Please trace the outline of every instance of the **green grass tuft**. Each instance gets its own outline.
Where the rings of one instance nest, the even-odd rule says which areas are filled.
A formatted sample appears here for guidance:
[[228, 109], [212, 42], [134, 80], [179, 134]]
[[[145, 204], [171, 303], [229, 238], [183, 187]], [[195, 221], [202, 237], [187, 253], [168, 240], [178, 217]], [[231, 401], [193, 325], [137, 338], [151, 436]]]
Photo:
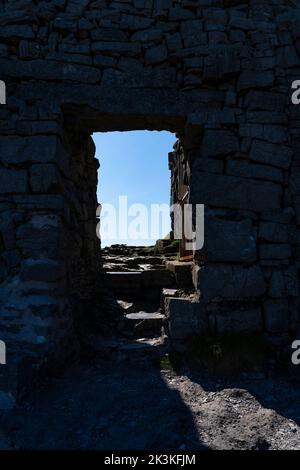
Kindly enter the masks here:
[[181, 353], [177, 351], [173, 350], [175, 351], [171, 351], [164, 356], [160, 359], [160, 369], [177, 371], [180, 369], [182, 362], [183, 357]]

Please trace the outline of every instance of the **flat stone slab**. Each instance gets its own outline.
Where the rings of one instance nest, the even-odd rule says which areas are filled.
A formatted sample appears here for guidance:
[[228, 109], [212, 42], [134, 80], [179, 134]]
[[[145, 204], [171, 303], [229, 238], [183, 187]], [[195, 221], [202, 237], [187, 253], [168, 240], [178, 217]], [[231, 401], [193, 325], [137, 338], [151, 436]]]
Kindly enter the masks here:
[[172, 261], [167, 261], [166, 266], [166, 268], [169, 272], [174, 274], [177, 284], [178, 288], [192, 288], [192, 269], [194, 265], [193, 261], [188, 262], [186, 261], [182, 261], [174, 260]]
[[140, 311], [142, 312], [130, 313], [125, 316], [126, 320], [131, 326], [132, 324], [134, 334], [140, 336], [138, 337], [145, 336], [159, 336], [161, 333], [161, 331], [165, 317], [164, 315], [158, 312], [151, 313]]
[[168, 288], [164, 288], [162, 292], [163, 297], [176, 297], [178, 294], [179, 290], [177, 289]]
[[146, 287], [171, 287], [174, 282], [172, 274], [168, 270], [164, 269], [154, 269], [150, 270], [147, 270], [142, 272], [143, 285]]
[[167, 261], [166, 264], [166, 269], [176, 274], [178, 273], [185, 272], [191, 272], [191, 270], [194, 264], [193, 262], [186, 262], [174, 260], [175, 261]]
[[141, 279], [142, 281], [141, 272], [136, 271], [131, 272], [110, 272], [106, 273], [106, 278], [108, 287], [112, 288], [114, 290], [125, 292], [138, 290], [141, 286]]
[[130, 320], [162, 320], [166, 317], [162, 314], [157, 312], [153, 313], [141, 312], [137, 312], [135, 313], [130, 313], [125, 315], [126, 318]]

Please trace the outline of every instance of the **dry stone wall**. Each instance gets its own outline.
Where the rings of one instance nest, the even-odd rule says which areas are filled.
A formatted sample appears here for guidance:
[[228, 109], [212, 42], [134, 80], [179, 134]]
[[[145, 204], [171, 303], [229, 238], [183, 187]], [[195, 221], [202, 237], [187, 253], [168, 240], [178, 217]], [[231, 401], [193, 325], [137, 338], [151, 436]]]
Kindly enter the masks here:
[[[33, 364], [37, 366], [50, 354], [62, 357], [71, 347], [61, 347], [62, 341], [72, 337], [73, 314], [70, 302], [76, 286], [87, 273], [97, 269], [98, 246], [95, 234], [96, 178], [97, 165], [90, 137], [94, 131], [146, 129], [167, 130], [178, 133], [188, 156], [191, 171], [190, 201], [206, 204], [206, 225], [205, 266], [194, 270], [194, 278], [207, 312], [210, 325], [218, 331], [247, 329], [266, 332], [275, 341], [280, 342], [290, 336], [299, 324], [299, 236], [300, 210], [299, 110], [289, 102], [291, 82], [300, 77], [299, 1], [263, 0], [118, 0], [54, 0], [50, 1], [8, 0], [0, 2], [0, 77], [7, 85], [7, 105], [0, 105], [0, 283], [0, 335], [8, 344], [9, 365], [1, 370], [1, 401], [8, 406], [14, 401], [13, 394]], [[120, 155], [120, 164], [126, 161], [126, 155]]]

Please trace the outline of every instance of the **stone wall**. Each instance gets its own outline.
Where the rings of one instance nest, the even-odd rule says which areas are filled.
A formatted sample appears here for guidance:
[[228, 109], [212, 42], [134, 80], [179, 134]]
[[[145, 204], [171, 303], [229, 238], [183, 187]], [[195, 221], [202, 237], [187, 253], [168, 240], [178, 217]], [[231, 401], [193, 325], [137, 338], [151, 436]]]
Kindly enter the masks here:
[[252, 322], [256, 330], [264, 328], [273, 339], [287, 337], [298, 325], [299, 310], [298, 271], [299, 267], [300, 179], [298, 108], [290, 104], [290, 83], [300, 76], [299, 55], [299, 2], [282, 1], [196, 0], [99, 0], [5, 1], [0, 1], [0, 78], [7, 84], [7, 105], [0, 107], [0, 212], [0, 282], [0, 338], [7, 341], [9, 366], [2, 370], [1, 391], [12, 392], [22, 380], [26, 364], [39, 363], [52, 352], [61, 357], [72, 347], [61, 347], [62, 339], [72, 338], [73, 312], [71, 299], [74, 293], [85, 289], [80, 279], [97, 268], [98, 246], [95, 236], [96, 168], [90, 136], [95, 131], [146, 129], [177, 131], [188, 155], [191, 170], [190, 201], [206, 204], [206, 265], [194, 270], [195, 283], [210, 313], [210, 320], [220, 332], [234, 324], [246, 325]]

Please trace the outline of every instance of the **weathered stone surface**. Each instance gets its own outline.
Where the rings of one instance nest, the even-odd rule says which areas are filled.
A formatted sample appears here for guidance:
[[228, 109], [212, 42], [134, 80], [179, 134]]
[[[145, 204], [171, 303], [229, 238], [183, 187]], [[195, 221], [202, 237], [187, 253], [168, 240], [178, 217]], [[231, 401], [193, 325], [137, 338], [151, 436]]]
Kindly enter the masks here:
[[218, 156], [222, 157], [229, 154], [234, 153], [239, 151], [239, 145], [237, 137], [233, 134], [229, 132], [223, 131], [206, 131], [202, 143], [202, 148], [201, 153], [203, 157]]
[[250, 162], [243, 160], [230, 160], [227, 164], [227, 168], [226, 173], [230, 175], [241, 177], [249, 178], [253, 178], [268, 181], [272, 181], [278, 183], [283, 183], [284, 178], [282, 170], [270, 166], [258, 164], [254, 164]]
[[147, 270], [142, 272], [142, 282], [144, 286], [149, 287], [168, 287], [173, 285], [174, 283], [174, 278], [172, 274], [167, 270], [163, 269], [157, 270], [159, 269], [154, 269], [152, 270]]
[[240, 266], [221, 264], [216, 264], [214, 265], [208, 265], [200, 268], [197, 274], [197, 286], [200, 292], [201, 297], [204, 301], [216, 298], [244, 298], [259, 297], [264, 294], [266, 288], [264, 278], [261, 269], [257, 266], [244, 267]]
[[145, 85], [151, 88], [161, 87], [172, 88], [176, 86], [176, 74], [175, 69], [169, 67], [162, 69], [144, 69], [139, 73], [121, 72], [110, 69], [105, 70], [102, 80], [102, 85], [106, 86], [113, 85], [117, 87], [142, 87]]
[[12, 393], [8, 392], [0, 391], [0, 409], [4, 411], [6, 410], [10, 410], [14, 408], [16, 404], [16, 399], [14, 395]]
[[265, 241], [279, 243], [288, 243], [291, 241], [293, 234], [292, 235], [293, 230], [293, 226], [287, 224], [283, 224], [270, 222], [261, 222], [259, 228], [259, 238]]
[[167, 47], [163, 46], [157, 46], [150, 48], [146, 53], [145, 57], [145, 61], [146, 65], [150, 65], [159, 63], [163, 62], [167, 59], [168, 55]]
[[295, 216], [295, 210], [291, 207], [286, 207], [282, 210], [262, 214], [261, 217], [262, 220], [270, 221], [274, 223], [287, 224], [291, 225]]
[[27, 172], [24, 170], [11, 170], [2, 168], [0, 171], [0, 184], [1, 192], [5, 194], [6, 193], [23, 193], [27, 192]]
[[274, 80], [274, 73], [271, 71], [267, 71], [261, 72], [248, 70], [241, 73], [239, 81], [238, 86], [239, 91], [244, 91], [253, 88], [265, 88], [267, 89], [273, 86]]
[[262, 314], [260, 308], [252, 308], [254, 309], [229, 310], [215, 313], [216, 332], [221, 335], [224, 334], [252, 333], [261, 333], [263, 329]]
[[58, 262], [48, 259], [38, 259], [40, 260], [27, 259], [23, 264], [21, 271], [21, 278], [25, 281], [35, 281], [50, 282], [54, 282], [60, 279], [63, 275], [60, 264]]
[[286, 293], [286, 289], [285, 280], [283, 274], [281, 270], [277, 270], [279, 271], [273, 271], [271, 275], [270, 283], [269, 288], [269, 293], [270, 297], [275, 298], [282, 298]]
[[254, 141], [253, 145], [251, 149], [250, 156], [251, 160], [275, 166], [279, 168], [288, 169], [290, 165], [291, 159], [293, 153], [291, 149], [285, 146], [279, 146], [266, 142], [258, 141]]
[[224, 46], [216, 46], [211, 52], [205, 59], [204, 64], [204, 80], [207, 81], [211, 80], [215, 81], [230, 77], [236, 75], [240, 71], [241, 65], [239, 56], [239, 52], [237, 48], [233, 46]]
[[229, 262], [252, 263], [256, 260], [256, 240], [251, 221], [249, 220], [238, 222], [206, 217], [205, 220], [205, 241], [204, 250], [206, 254], [208, 262]]
[[259, 254], [261, 259], [275, 259], [273, 260], [287, 259], [291, 257], [291, 248], [289, 244], [285, 244], [281, 243], [282, 244], [261, 244], [259, 248]]
[[32, 39], [35, 37], [31, 26], [27, 25], [9, 25], [7, 26], [1, 26], [0, 37], [0, 38], [4, 39], [9, 38], [7, 39], [15, 38], [28, 39]]
[[139, 16], [135, 15], [130, 15], [126, 14], [128, 15], [122, 15], [122, 19], [120, 25], [122, 29], [127, 30], [134, 30], [132, 31], [138, 30], [142, 30], [147, 28], [150, 27], [153, 22], [153, 20]]
[[192, 272], [193, 262], [188, 262], [178, 261], [174, 260], [176, 261], [168, 261], [166, 264], [166, 269], [173, 273], [178, 287], [181, 288], [191, 288], [192, 286]]
[[21, 248], [23, 255], [27, 258], [32, 258], [37, 259], [41, 257], [55, 258], [59, 256], [60, 225], [60, 217], [53, 215], [36, 215], [31, 218], [29, 222], [19, 226], [16, 233], [17, 241], [17, 245]]
[[1, 136], [0, 141], [0, 147], [1, 161], [10, 164], [16, 164], [30, 162], [50, 163], [63, 158], [63, 154], [60, 150], [61, 146], [58, 138], [54, 136], [41, 136], [24, 137], [8, 136]]
[[40, 165], [32, 165], [30, 169], [30, 185], [33, 192], [38, 193], [57, 192], [61, 184], [61, 179], [60, 174], [56, 166], [51, 164], [42, 164]]
[[207, 174], [203, 172], [196, 172], [192, 174], [191, 185], [191, 197], [192, 203], [202, 203], [213, 206], [226, 207], [262, 212], [274, 210], [280, 208], [281, 187], [275, 183], [269, 182], [261, 182], [244, 178], [240, 178], [231, 176]]
[[297, 266], [295, 264], [289, 266], [284, 269], [284, 276], [286, 288], [286, 292], [290, 297], [294, 297], [298, 298], [299, 296], [299, 275]]
[[288, 330], [288, 304], [287, 300], [270, 300], [264, 303], [264, 319], [267, 331], [270, 333], [280, 333]]
[[13, 198], [14, 202], [18, 204], [22, 208], [27, 208], [27, 210], [44, 210], [63, 211], [65, 208], [65, 202], [63, 196], [60, 194], [40, 194], [34, 195], [28, 194], [20, 195], [14, 195]]
[[201, 303], [191, 302], [189, 300], [182, 298], [167, 298], [165, 301], [165, 310], [168, 318], [170, 335], [173, 341], [182, 340], [195, 335], [200, 336], [207, 334], [208, 326], [207, 315], [205, 309]]
[[12, 61], [4, 59], [0, 59], [0, 70], [1, 76], [8, 77], [19, 77], [21, 74], [24, 78], [28, 78], [30, 79], [35, 78], [43, 80], [57, 80], [59, 81], [63, 79], [72, 81], [90, 83], [96, 83], [100, 81], [101, 75], [100, 71], [92, 67], [68, 63], [59, 63], [55, 61], [38, 60], [23, 62], [21, 64], [16, 61]]
[[250, 109], [263, 109], [271, 111], [283, 112], [285, 105], [287, 97], [284, 93], [274, 93], [267, 91], [250, 90], [247, 94], [245, 98], [245, 105]]
[[124, 272], [126, 273], [118, 272], [110, 272], [112, 273], [107, 273], [106, 278], [106, 282], [108, 286], [112, 289], [117, 292], [132, 292], [137, 289], [141, 289], [142, 283], [142, 272]]
[[137, 55], [141, 52], [141, 48], [139, 43], [138, 42], [134, 43], [128, 42], [129, 43], [123, 42], [122, 43], [114, 42], [102, 41], [92, 42], [92, 51], [96, 53], [109, 53], [128, 54], [129, 56], [133, 56]]

